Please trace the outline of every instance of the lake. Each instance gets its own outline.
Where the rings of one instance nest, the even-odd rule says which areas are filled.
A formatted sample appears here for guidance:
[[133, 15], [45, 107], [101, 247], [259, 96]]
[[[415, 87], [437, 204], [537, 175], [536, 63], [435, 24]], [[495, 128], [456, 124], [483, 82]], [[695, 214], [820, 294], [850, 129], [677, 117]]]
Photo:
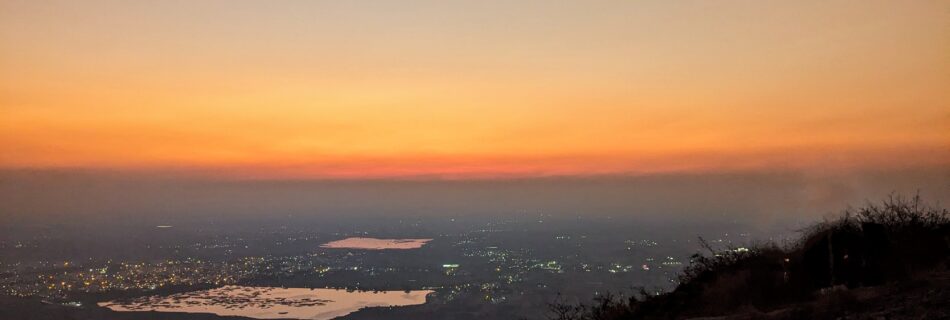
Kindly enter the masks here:
[[334, 241], [321, 245], [322, 248], [356, 249], [375, 250], [400, 249], [416, 249], [421, 247], [433, 239], [384, 239], [357, 237], [351, 237], [345, 239]]
[[115, 311], [146, 311], [200, 313], [210, 313], [222, 316], [238, 316], [262, 319], [302, 319], [325, 320], [343, 316], [363, 308], [418, 305], [426, 302], [426, 297], [433, 290], [393, 291], [349, 291], [341, 289], [327, 289], [226, 286], [220, 288], [176, 294], [167, 296], [152, 296], [133, 299], [129, 301], [118, 301], [100, 302], [99, 306], [105, 307]]

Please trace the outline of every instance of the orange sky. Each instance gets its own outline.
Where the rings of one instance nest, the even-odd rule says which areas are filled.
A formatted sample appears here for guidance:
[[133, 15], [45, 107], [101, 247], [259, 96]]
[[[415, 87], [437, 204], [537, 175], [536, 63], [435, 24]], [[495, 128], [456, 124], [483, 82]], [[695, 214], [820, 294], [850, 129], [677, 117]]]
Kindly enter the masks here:
[[325, 1], [0, 1], [0, 168], [79, 168], [136, 170], [183, 170], [246, 177], [377, 177], [410, 176], [473, 177], [671, 172], [788, 168], [883, 168], [950, 164], [950, 1], [712, 1], [580, 1], [559, 4], [548, 1], [395, 1], [387, 2]]

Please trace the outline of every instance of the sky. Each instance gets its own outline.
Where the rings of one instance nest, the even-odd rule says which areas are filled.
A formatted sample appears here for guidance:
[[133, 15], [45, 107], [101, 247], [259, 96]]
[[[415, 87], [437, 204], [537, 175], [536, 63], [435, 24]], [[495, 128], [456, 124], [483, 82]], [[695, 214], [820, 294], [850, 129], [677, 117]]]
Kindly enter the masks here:
[[243, 178], [379, 178], [402, 177], [474, 178], [797, 170], [802, 171], [901, 170], [950, 167], [950, 1], [190, 1], [0, 1], [0, 170], [92, 170], [178, 173]]

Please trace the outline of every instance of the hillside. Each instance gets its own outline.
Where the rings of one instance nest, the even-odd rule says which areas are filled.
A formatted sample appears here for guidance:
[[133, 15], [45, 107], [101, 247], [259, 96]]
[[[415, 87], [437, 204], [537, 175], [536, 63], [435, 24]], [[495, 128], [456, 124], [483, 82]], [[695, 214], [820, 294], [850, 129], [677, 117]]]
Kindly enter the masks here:
[[819, 223], [802, 231], [802, 237], [796, 244], [781, 248], [774, 244], [757, 245], [750, 250], [715, 250], [706, 245], [707, 253], [694, 255], [690, 264], [680, 277], [679, 284], [673, 291], [652, 296], [645, 289], [630, 297], [613, 295], [601, 297], [589, 305], [571, 305], [557, 304], [551, 307], [551, 318], [561, 320], [668, 319], [879, 319], [950, 319], [950, 244], [950, 212], [924, 203], [917, 197], [910, 199], [892, 197], [880, 203], [846, 210], [840, 218]]

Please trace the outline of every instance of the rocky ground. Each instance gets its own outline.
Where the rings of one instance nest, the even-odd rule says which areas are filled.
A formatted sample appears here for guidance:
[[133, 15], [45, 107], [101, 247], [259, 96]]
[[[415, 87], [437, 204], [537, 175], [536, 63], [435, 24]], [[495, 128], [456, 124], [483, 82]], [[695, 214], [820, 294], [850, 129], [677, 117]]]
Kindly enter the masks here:
[[882, 286], [851, 289], [837, 288], [819, 295], [814, 301], [786, 307], [766, 313], [751, 308], [733, 315], [718, 317], [694, 318], [694, 320], [742, 320], [765, 319], [775, 320], [794, 319], [839, 319], [870, 320], [937, 319], [950, 319], [950, 270], [945, 269], [921, 275], [909, 280]]

